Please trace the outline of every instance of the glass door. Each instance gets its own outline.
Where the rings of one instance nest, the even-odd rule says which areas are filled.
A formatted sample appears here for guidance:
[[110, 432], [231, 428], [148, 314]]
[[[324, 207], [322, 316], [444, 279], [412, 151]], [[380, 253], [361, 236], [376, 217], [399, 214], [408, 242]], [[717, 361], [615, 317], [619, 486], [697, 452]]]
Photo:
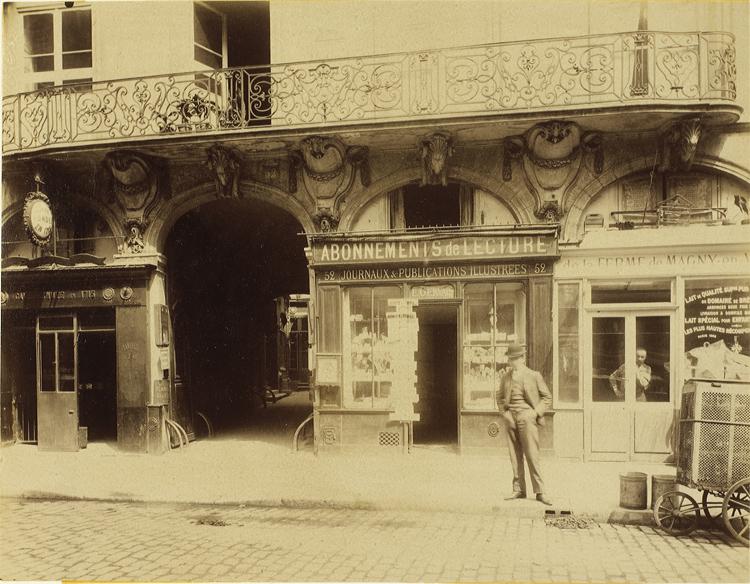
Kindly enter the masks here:
[[673, 386], [670, 368], [672, 317], [668, 314], [640, 313], [625, 313], [597, 314], [590, 317], [590, 352], [587, 363], [589, 385], [586, 392], [586, 443], [587, 457], [592, 460], [629, 461], [665, 461], [672, 455], [673, 409]]
[[75, 451], [79, 449], [78, 436], [77, 369], [76, 346], [76, 322], [74, 316], [39, 317], [37, 324], [37, 390], [38, 446], [40, 450], [59, 451]]

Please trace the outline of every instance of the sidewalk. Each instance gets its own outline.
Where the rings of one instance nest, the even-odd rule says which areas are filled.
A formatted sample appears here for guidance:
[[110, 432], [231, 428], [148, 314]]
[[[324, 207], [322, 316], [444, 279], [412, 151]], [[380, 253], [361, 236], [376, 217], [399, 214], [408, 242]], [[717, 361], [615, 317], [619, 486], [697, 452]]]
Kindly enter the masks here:
[[[14, 444], [0, 447], [0, 497], [59, 498], [174, 502], [263, 506], [329, 507], [506, 514], [517, 517], [543, 517], [547, 512], [585, 514], [600, 522], [653, 525], [650, 511], [629, 511], [620, 507], [620, 473], [635, 471], [647, 473], [650, 505], [651, 475], [675, 475], [675, 467], [661, 464], [617, 463], [589, 463], [544, 458], [545, 480], [554, 505], [548, 508], [533, 500], [503, 501], [511, 490], [512, 474], [507, 456], [462, 456], [446, 449], [415, 446], [411, 454], [315, 456], [310, 449], [292, 452], [292, 437], [296, 428], [288, 428], [272, 437], [262, 432], [193, 442], [186, 448], [158, 456], [124, 453], [105, 443], [90, 443], [87, 448], [74, 453], [40, 452], [35, 445]], [[266, 410], [271, 418], [279, 414], [271, 409], [283, 404], [284, 400]]]

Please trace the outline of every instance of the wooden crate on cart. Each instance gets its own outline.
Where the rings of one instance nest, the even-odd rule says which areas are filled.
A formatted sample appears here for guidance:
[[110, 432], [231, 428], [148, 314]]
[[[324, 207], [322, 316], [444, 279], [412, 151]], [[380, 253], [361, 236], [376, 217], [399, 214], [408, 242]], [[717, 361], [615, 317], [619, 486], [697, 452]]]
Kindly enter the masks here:
[[724, 527], [729, 534], [745, 545], [750, 545], [750, 383], [726, 380], [690, 380], [684, 385], [680, 415], [680, 437], [677, 458], [677, 483], [703, 492], [700, 504], [688, 493], [678, 490], [665, 493], [654, 502], [654, 517], [656, 524], [672, 535], [686, 535], [697, 528], [701, 511], [714, 527]]
[[750, 383], [724, 380], [718, 381], [691, 380], [686, 383], [683, 390], [680, 420], [680, 440], [677, 464], [677, 478], [681, 484], [712, 490], [722, 490], [739, 480], [750, 476]]

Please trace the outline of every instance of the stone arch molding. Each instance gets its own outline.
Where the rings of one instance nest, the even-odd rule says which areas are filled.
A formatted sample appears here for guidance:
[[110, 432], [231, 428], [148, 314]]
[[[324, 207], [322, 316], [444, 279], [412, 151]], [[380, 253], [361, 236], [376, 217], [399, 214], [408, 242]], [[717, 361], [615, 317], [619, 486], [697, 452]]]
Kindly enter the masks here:
[[[71, 203], [78, 207], [85, 208], [98, 215], [111, 231], [119, 246], [127, 237], [121, 218], [116, 215], [109, 206], [94, 198], [72, 193], [65, 195]], [[18, 215], [22, 215], [24, 211], [25, 197], [14, 202], [2, 211], [2, 218], [0, 221], [0, 226], [4, 227], [12, 219]]]
[[[155, 214], [154, 218], [143, 236], [146, 248], [162, 253], [168, 236], [172, 228], [179, 218], [188, 212], [200, 206], [217, 200], [216, 187], [213, 182], [208, 182], [189, 189], [171, 197]], [[259, 201], [271, 204], [287, 212], [299, 221], [305, 233], [314, 233], [316, 229], [310, 210], [290, 194], [262, 183], [241, 179], [238, 183], [238, 190], [246, 202]]]
[[[448, 180], [460, 182], [482, 190], [495, 197], [505, 204], [520, 223], [534, 223], [532, 206], [524, 205], [524, 193], [512, 190], [510, 186], [491, 177], [463, 167], [451, 166], [448, 172]], [[419, 183], [422, 177], [422, 168], [414, 167], [400, 170], [372, 184], [367, 188], [353, 194], [340, 205], [339, 231], [348, 231], [362, 208], [378, 196], [408, 184]]]
[[[621, 179], [629, 175], [654, 169], [654, 157], [652, 153], [636, 159], [631, 159], [608, 171], [603, 176], [610, 179], [604, 182], [596, 176], [588, 183], [575, 191], [576, 197], [569, 200], [568, 211], [562, 226], [561, 239], [569, 239], [577, 237], [577, 229], [586, 207], [602, 190]], [[728, 175], [744, 182], [750, 184], [750, 173], [745, 169], [736, 166], [727, 161], [715, 158], [699, 157], [694, 161], [692, 169], [697, 170], [703, 169]]]

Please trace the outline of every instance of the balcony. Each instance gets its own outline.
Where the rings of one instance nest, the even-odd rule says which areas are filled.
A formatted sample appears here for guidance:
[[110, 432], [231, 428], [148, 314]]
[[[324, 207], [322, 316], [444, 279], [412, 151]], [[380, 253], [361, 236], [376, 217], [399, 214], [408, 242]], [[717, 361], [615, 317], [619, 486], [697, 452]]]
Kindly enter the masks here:
[[272, 66], [256, 69], [228, 69], [99, 82], [82, 86], [63, 86], [3, 97], [3, 154], [50, 147], [202, 134], [220, 136], [239, 131], [333, 128], [373, 122], [438, 122], [445, 119], [483, 122], [505, 116], [541, 112], [562, 116], [594, 109], [664, 109], [719, 106], [731, 122], [738, 117], [734, 38], [730, 33], [668, 33], [641, 31], [632, 33], [497, 44], [451, 49]]

